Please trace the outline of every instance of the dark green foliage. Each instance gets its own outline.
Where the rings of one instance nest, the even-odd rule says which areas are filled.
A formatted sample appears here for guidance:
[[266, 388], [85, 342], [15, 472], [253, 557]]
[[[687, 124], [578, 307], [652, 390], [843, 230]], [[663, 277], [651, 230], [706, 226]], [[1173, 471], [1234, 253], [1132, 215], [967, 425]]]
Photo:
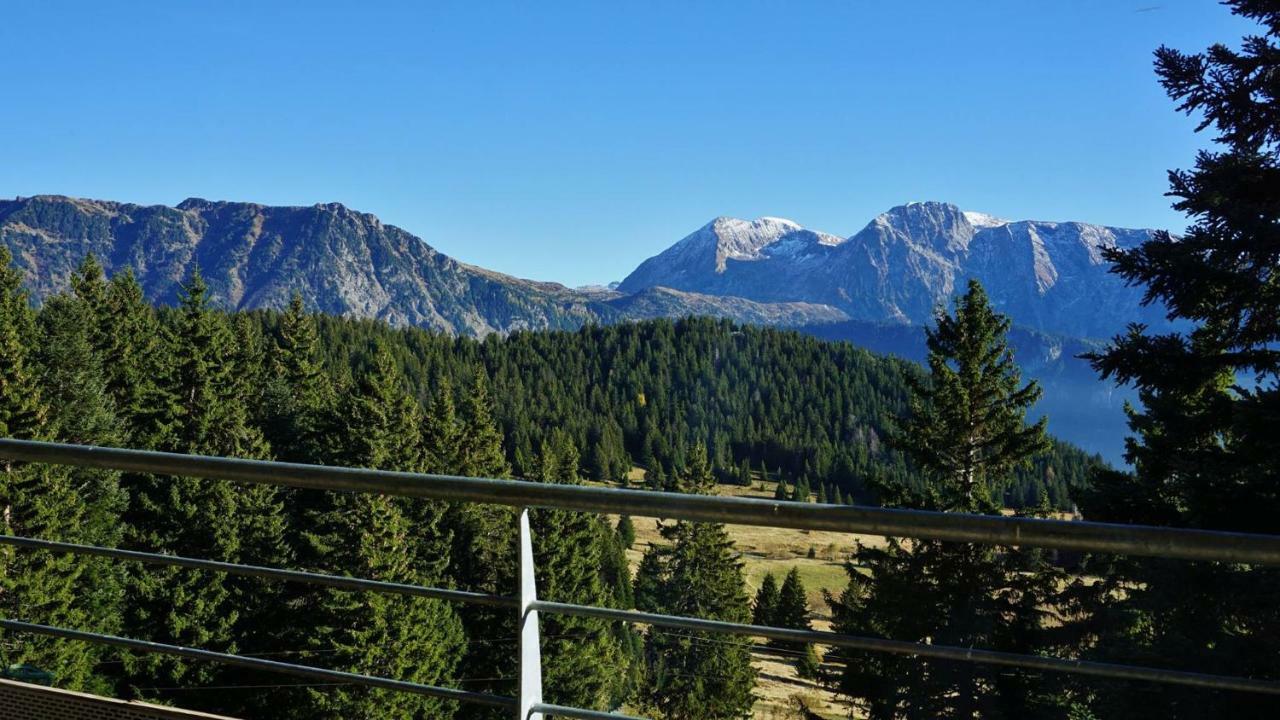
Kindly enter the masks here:
[[[694, 632], [687, 633], [650, 628], [646, 646], [650, 687], [645, 701], [663, 718], [679, 720], [740, 718], [748, 713], [752, 705], [755, 672], [750, 663], [749, 640]], [[652, 546], [642, 562], [637, 580], [637, 603], [640, 610], [746, 623], [751, 613], [744, 589], [741, 567], [722, 524], [680, 522], [659, 528], [667, 544]], [[690, 462], [679, 482], [684, 492], [706, 492], [714, 483], [704, 449], [700, 445], [692, 454]]]
[[[1181, 110], [1201, 117], [1200, 130], [1213, 128], [1218, 146], [1197, 156], [1194, 170], [1169, 173], [1174, 208], [1195, 220], [1181, 239], [1162, 233], [1137, 248], [1107, 252], [1117, 272], [1129, 282], [1146, 286], [1146, 299], [1168, 309], [1170, 318], [1182, 322], [1180, 331], [1154, 335], [1137, 325], [1092, 360], [1102, 375], [1136, 387], [1143, 407], [1131, 410], [1127, 455], [1134, 472], [1099, 472], [1091, 491], [1080, 493], [1080, 505], [1089, 519], [1275, 534], [1280, 533], [1280, 336], [1280, 283], [1280, 90], [1280, 5], [1272, 0], [1230, 0], [1232, 11], [1261, 25], [1238, 49], [1216, 44], [1201, 54], [1186, 54], [1164, 46], [1156, 52], [1156, 70], [1165, 89]], [[1098, 558], [1091, 569], [1105, 578], [1082, 597], [1090, 614], [1080, 630], [1099, 658], [1261, 678], [1280, 679], [1280, 571], [1239, 565]], [[1097, 691], [1092, 703], [1099, 716], [1128, 716], [1265, 718], [1275, 716], [1275, 702], [1260, 695], [1196, 692], [1188, 689], [1116, 684]]]
[[[956, 301], [955, 316], [941, 315], [929, 337], [931, 378], [914, 382], [911, 412], [891, 439], [931, 479], [924, 491], [905, 485], [884, 487], [883, 494], [913, 508], [974, 513], [998, 513], [998, 493], [1013, 471], [1049, 445], [1041, 424], [1025, 426], [1025, 412], [1038, 393], [1033, 383], [1023, 386], [1003, 340], [1009, 322], [992, 311], [980, 286], [972, 282], [966, 295]], [[839, 598], [826, 596], [837, 632], [1036, 654], [1052, 647], [1044, 619], [1054, 598], [1058, 574], [1031, 551], [917, 540], [906, 542], [891, 538], [886, 548], [858, 547], [858, 560], [870, 570], [869, 575], [848, 564], [850, 584]], [[845, 666], [836, 689], [864, 705], [870, 718], [927, 717], [1066, 717], [1058, 706], [1053, 679], [1022, 671], [835, 649], [826, 658]]]
[[791, 500], [797, 502], [803, 502], [808, 503], [811, 499], [811, 490], [807, 478], [802, 476], [797, 482], [792, 492]]
[[[792, 567], [780, 588], [776, 605], [772, 614], [770, 624], [778, 627], [807, 630], [811, 628], [808, 618], [809, 611], [806, 592], [797, 568]], [[785, 648], [798, 649], [796, 644], [783, 641], [774, 641], [774, 645]]]
[[[574, 444], [588, 478], [599, 469], [592, 438], [607, 448], [616, 423], [624, 453], [645, 468], [648, 487], [667, 488], [684, 463], [682, 456], [699, 441], [725, 455], [717, 469], [727, 481], [743, 459], [766, 468], [769, 482], [788, 477], [788, 491], [809, 466], [807, 482], [831, 484], [863, 502], [879, 501], [870, 485], [901, 481], [919, 491], [926, 483], [900, 453], [883, 443], [890, 420], [907, 410], [906, 376], [916, 372], [909, 363], [872, 356], [847, 344], [824, 342], [790, 332], [705, 319], [665, 320], [562, 332], [520, 332], [481, 341], [448, 337], [416, 329], [392, 330], [381, 324], [319, 316], [317, 320], [326, 367], [339, 378], [351, 355], [377, 338], [386, 343], [419, 398], [434, 398], [440, 378], [466, 389], [480, 373], [486, 378], [486, 393], [497, 399], [491, 414], [500, 431], [505, 466], [528, 476], [542, 442], [566, 434]], [[1037, 492], [1057, 508], [1070, 508], [1067, 488], [1080, 484], [1095, 460], [1069, 445], [1054, 445], [1033, 467], [1013, 473], [1011, 502]], [[1056, 469], [1053, 486], [1043, 486], [1046, 466]]]
[[636, 538], [635, 533], [634, 523], [629, 515], [623, 515], [619, 517], [616, 529], [619, 541], [624, 549], [630, 549], [634, 544]]
[[792, 497], [792, 493], [788, 492], [785, 481], [784, 479], [780, 478], [775, 488], [774, 499], [779, 500], [790, 500]]
[[927, 330], [929, 381], [909, 375], [912, 396], [909, 413], [891, 436], [892, 443], [927, 471], [930, 482], [920, 497], [902, 497], [903, 487], [885, 491], [885, 495], [902, 504], [931, 509], [968, 509], [989, 512], [999, 509], [1000, 495], [1013, 470], [1029, 465], [1030, 459], [1049, 450], [1044, 417], [1030, 427], [1025, 424], [1026, 411], [1041, 395], [1034, 381], [1022, 386], [1020, 373], [1006, 342], [1010, 319], [992, 311], [982, 286], [975, 280], [970, 280], [966, 294], [956, 299], [955, 315], [939, 314], [935, 327]]
[[[40, 315], [41, 338], [38, 356], [42, 377], [42, 396], [49, 409], [49, 425], [59, 442], [112, 446], [122, 444], [124, 431], [107, 388], [102, 363], [93, 346], [95, 319], [90, 303], [65, 296], [50, 297]], [[106, 547], [119, 546], [124, 534], [120, 520], [129, 499], [119, 484], [120, 473], [87, 468], [56, 469], [69, 475], [78, 508], [72, 513], [78, 520], [53, 539]], [[54, 560], [54, 564], [65, 561], [78, 566], [76, 601], [82, 613], [73, 626], [108, 633], [119, 633], [121, 611], [120, 602], [126, 582], [126, 565], [107, 559], [73, 556]], [[111, 653], [100, 646], [86, 646], [79, 648], [84, 661], [82, 671], [88, 673], [93, 661]], [[83, 675], [74, 679], [64, 674], [60, 679], [63, 686], [84, 687], [100, 684]]]
[[766, 573], [757, 592], [753, 603], [752, 618], [752, 624], [764, 626], [769, 626], [773, 624], [779, 597], [779, 588], [775, 576], [771, 573]]
[[[625, 575], [620, 572], [615, 534], [598, 515], [543, 509], [530, 511], [539, 598], [552, 601], [612, 607], [630, 601], [630, 590], [623, 586]], [[543, 678], [550, 703], [595, 709], [608, 709], [623, 696], [627, 659], [621, 639], [608, 621], [548, 614], [542, 621], [543, 646]], [[578, 456], [571, 443], [564, 439], [553, 446], [545, 442], [540, 453], [538, 482], [578, 485]], [[601, 571], [608, 563], [614, 566], [609, 578]]]
[[800, 654], [796, 661], [796, 670], [799, 677], [806, 679], [818, 679], [820, 671], [820, 663], [817, 652], [812, 644], [806, 644]]
[[[327, 665], [349, 671], [439, 685], [449, 685], [463, 647], [462, 625], [453, 607], [442, 601], [376, 593], [353, 593], [331, 589], [315, 589], [303, 600], [301, 616], [308, 624], [304, 642], [319, 653]], [[322, 502], [307, 516], [304, 559], [308, 567], [324, 572], [435, 586], [443, 575], [449, 540], [441, 535], [441, 504], [368, 494], [326, 493]], [[379, 347], [342, 407], [344, 426], [332, 440], [343, 441], [342, 460], [350, 466], [405, 470], [419, 469], [422, 459], [418, 433], [421, 423], [418, 407], [402, 388], [400, 376], [385, 348]], [[389, 718], [430, 717], [452, 713], [450, 703], [421, 696], [351, 687], [309, 690], [299, 706], [300, 717]]]
[[106, 299], [98, 314], [97, 348], [104, 363], [108, 389], [114, 400], [119, 415], [125, 422], [129, 443], [133, 447], [153, 447], [157, 426], [169, 408], [158, 384], [170, 354], [160, 345], [164, 340], [156, 314], [145, 301], [141, 289], [129, 271], [112, 276], [106, 291]]
[[[244, 385], [238, 378], [236, 339], [226, 317], [209, 309], [203, 280], [196, 273], [187, 285], [181, 308], [172, 316], [171, 365], [163, 372], [154, 397], [160, 402], [151, 439], [157, 448], [169, 451], [250, 458], [267, 456], [267, 446], [261, 432], [250, 423]], [[241, 486], [229, 482], [175, 477], [132, 478], [134, 501], [128, 513], [132, 544], [143, 549], [225, 561], [276, 565], [288, 563], [283, 512], [272, 486], [259, 485]], [[273, 586], [259, 581], [171, 568], [139, 569], [129, 587], [127, 627], [131, 633], [159, 641], [234, 652], [245, 625], [258, 626], [242, 599], [252, 595], [263, 608], [272, 606]], [[139, 657], [133, 671], [148, 678], [193, 684], [212, 683], [219, 675], [215, 667], [157, 655]]]
[[329, 429], [326, 425], [336, 402], [335, 382], [322, 368], [319, 343], [314, 318], [307, 313], [300, 295], [294, 294], [286, 311], [280, 315], [278, 329], [273, 335], [271, 350], [265, 359], [268, 375], [264, 387], [265, 397], [260, 410], [263, 415], [263, 425], [275, 454], [282, 460], [301, 462], [323, 461], [332, 451], [321, 441]]
[[[113, 540], [102, 526], [119, 507], [111, 476], [74, 473], [65, 468], [0, 461], [0, 530], [7, 534], [61, 540]], [[99, 565], [71, 555], [35, 553], [7, 547], [0, 549], [0, 614], [37, 623], [111, 630], [118, 609], [110, 596], [96, 592], [82, 593], [80, 583], [84, 577], [112, 582], [116, 579]], [[8, 250], [0, 246], [0, 436], [41, 440], [58, 440], [58, 423], [71, 408], [51, 412], [42, 392], [39, 363], [29, 350], [36, 346], [39, 330], [17, 272], [10, 268]], [[94, 666], [103, 653], [101, 649], [85, 650], [80, 644], [7, 634], [0, 639], [0, 665], [28, 663], [52, 674], [59, 686], [82, 689], [95, 687]], [[71, 308], [60, 300], [56, 335], [42, 338], [59, 342], [59, 347], [45, 347], [47, 358], [67, 356], [71, 361], [84, 361], [84, 317], [67, 316]], [[109, 418], [85, 418], [93, 430], [98, 422], [109, 423]], [[87, 395], [75, 400], [88, 400], [100, 386], [83, 388]], [[93, 366], [75, 369], [92, 374]], [[46, 381], [55, 380], [46, 368]], [[85, 406], [86, 413], [102, 409]]]
[[[812, 629], [808, 618], [809, 612], [807, 594], [797, 568], [793, 566], [782, 584], [770, 624], [777, 627], [807, 630]], [[811, 644], [775, 640], [770, 643], [774, 646], [796, 654], [797, 672], [801, 677], [812, 678], [816, 676], [818, 662], [814, 648]]]

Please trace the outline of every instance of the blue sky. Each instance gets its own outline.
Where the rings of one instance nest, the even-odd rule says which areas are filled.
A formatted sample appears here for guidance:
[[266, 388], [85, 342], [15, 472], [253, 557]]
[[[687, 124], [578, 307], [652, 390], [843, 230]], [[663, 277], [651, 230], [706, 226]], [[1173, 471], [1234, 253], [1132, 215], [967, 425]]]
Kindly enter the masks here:
[[910, 200], [936, 199], [1010, 218], [1075, 219], [1125, 226], [1183, 227], [1164, 196], [1166, 169], [1189, 164], [1206, 141], [1163, 95], [1151, 71], [1151, 50], [1163, 43], [1190, 50], [1237, 39], [1250, 28], [1210, 0], [906, 2], [856, 0], [793, 2], [373, 3], [159, 2], [79, 3], [44, 0], [8, 4], [0, 31], [0, 197], [51, 193], [172, 205], [189, 196], [293, 205], [335, 201], [376, 214], [464, 261], [527, 277], [577, 284], [613, 280], [716, 215], [788, 217], [815, 229], [849, 236], [884, 209]]

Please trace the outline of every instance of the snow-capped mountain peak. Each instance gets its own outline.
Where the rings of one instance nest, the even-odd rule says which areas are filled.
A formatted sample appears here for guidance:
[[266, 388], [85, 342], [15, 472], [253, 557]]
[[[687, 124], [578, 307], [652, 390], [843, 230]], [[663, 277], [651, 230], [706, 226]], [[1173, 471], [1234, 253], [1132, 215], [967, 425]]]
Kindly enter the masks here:
[[1039, 330], [1083, 337], [1109, 337], [1134, 320], [1157, 326], [1164, 324], [1163, 309], [1141, 306], [1141, 292], [1111, 273], [1102, 251], [1109, 246], [1133, 247], [1151, 236], [1150, 230], [1130, 230], [1073, 222], [1013, 221], [939, 202], [914, 202], [884, 211], [848, 240], [808, 230], [791, 221], [769, 216], [752, 221], [721, 217], [641, 265], [619, 285], [620, 292], [633, 293], [657, 286], [688, 292], [746, 298], [759, 302], [795, 301], [831, 305], [860, 320], [929, 324], [938, 305], [948, 303], [970, 277], [981, 280], [997, 308], [1013, 317], [1014, 322]]

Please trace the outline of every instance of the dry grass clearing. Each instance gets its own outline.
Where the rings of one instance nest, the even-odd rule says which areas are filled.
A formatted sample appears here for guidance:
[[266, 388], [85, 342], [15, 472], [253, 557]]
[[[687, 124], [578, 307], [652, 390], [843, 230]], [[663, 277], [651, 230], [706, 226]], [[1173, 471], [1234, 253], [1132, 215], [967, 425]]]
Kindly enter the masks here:
[[[821, 631], [830, 629], [829, 612], [823, 599], [823, 590], [838, 595], [848, 583], [845, 565], [859, 541], [865, 545], [883, 545], [883, 537], [736, 525], [726, 525], [728, 532], [740, 553], [749, 594], [753, 596], [766, 574], [772, 573], [780, 582], [793, 567], [797, 568], [806, 587], [813, 626]], [[754, 665], [758, 671], [757, 697], [752, 717], [773, 720], [786, 720], [803, 717], [797, 708], [797, 699], [802, 697], [809, 711], [831, 719], [848, 717], [848, 708], [831, 693], [813, 682], [797, 677], [793, 661], [768, 651], [754, 653]], [[649, 544], [661, 541], [656, 519], [632, 516], [637, 541], [627, 554], [633, 573]], [[719, 485], [717, 495], [773, 499], [776, 483], [757, 480], [750, 487]], [[636, 469], [629, 478], [634, 487], [641, 488], [642, 471]]]

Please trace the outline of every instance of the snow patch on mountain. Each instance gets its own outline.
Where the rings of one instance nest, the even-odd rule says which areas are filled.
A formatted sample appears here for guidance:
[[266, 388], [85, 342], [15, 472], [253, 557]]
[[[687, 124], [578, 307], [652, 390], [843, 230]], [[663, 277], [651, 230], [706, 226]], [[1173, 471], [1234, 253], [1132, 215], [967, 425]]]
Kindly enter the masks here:
[[985, 228], [996, 227], [1007, 224], [1011, 221], [1006, 220], [984, 213], [972, 211], [963, 211], [963, 215], [968, 222], [975, 228]]

